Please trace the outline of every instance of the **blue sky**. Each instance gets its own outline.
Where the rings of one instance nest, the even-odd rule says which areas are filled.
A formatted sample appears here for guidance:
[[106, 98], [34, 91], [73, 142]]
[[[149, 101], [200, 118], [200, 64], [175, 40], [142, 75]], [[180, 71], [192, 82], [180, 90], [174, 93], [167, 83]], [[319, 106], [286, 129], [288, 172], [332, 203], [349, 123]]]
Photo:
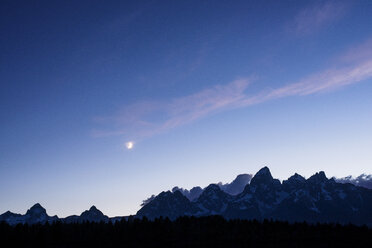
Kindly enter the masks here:
[[[372, 3], [368, 1], [233, 1], [125, 1], [2, 1], [0, 8], [0, 212], [10, 211], [24, 213], [33, 203], [40, 202], [51, 215], [65, 216], [80, 213], [94, 204], [109, 216], [135, 214], [144, 198], [176, 186], [187, 188], [198, 185], [203, 187], [213, 182], [230, 182], [238, 173], [254, 173], [263, 166], [268, 166], [276, 178], [285, 179], [296, 172], [307, 177], [322, 169], [329, 176], [357, 175], [372, 172], [372, 20]], [[133, 148], [129, 150], [124, 145], [133, 141]]]

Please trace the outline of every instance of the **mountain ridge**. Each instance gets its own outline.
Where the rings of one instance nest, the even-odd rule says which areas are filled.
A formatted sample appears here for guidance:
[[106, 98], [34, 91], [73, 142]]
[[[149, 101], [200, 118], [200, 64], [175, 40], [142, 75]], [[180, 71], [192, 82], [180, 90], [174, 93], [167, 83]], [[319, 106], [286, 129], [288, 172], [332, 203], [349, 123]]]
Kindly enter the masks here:
[[[335, 178], [328, 179], [323, 171], [318, 172], [307, 179], [296, 173], [281, 182], [273, 177], [268, 167], [263, 167], [253, 176], [249, 174], [238, 175], [231, 183], [224, 184], [220, 183], [211, 184], [204, 188], [194, 187], [189, 191], [175, 186], [171, 191], [164, 191], [156, 196], [152, 196], [150, 201], [143, 205], [134, 217], [146, 217], [151, 219], [163, 216], [172, 219], [185, 215], [194, 216], [220, 215], [229, 219], [237, 218], [244, 219], [260, 219], [269, 218], [289, 221], [330, 222], [362, 224], [372, 225], [372, 217], [369, 212], [372, 207], [372, 190], [351, 184], [347, 182], [340, 182]], [[61, 221], [66, 223], [99, 222], [119, 221], [127, 216], [108, 217], [94, 206], [78, 215], [73, 215], [62, 218], [56, 216], [49, 216], [46, 211], [40, 204], [36, 203], [23, 215], [7, 211], [0, 215], [0, 222], [4, 221], [12, 225], [23, 223], [31, 224]], [[193, 196], [189, 197], [192, 191]]]
[[94, 222], [104, 222], [106, 223], [110, 221], [114, 222], [119, 221], [123, 218], [128, 218], [127, 216], [109, 217], [105, 215], [93, 205], [90, 209], [82, 212], [81, 215], [71, 215], [64, 218], [59, 218], [57, 215], [53, 216], [49, 216], [46, 211], [46, 209], [42, 207], [40, 203], [36, 203], [29, 209], [28, 209], [24, 215], [7, 211], [0, 215], [0, 222], [2, 221], [6, 222], [11, 225], [24, 224], [51, 223], [56, 221], [60, 221], [66, 223], [71, 223]]
[[215, 184], [209, 184], [195, 201], [189, 201], [184, 197], [184, 205], [187, 205], [189, 210], [185, 211], [177, 205], [168, 204], [166, 209], [156, 208], [162, 205], [163, 200], [169, 203], [175, 201], [174, 193], [170, 192], [163, 198], [156, 196], [148, 203], [141, 208], [137, 213], [137, 217], [145, 217], [152, 219], [162, 216], [172, 219], [185, 215], [200, 216], [212, 215], [217, 214], [229, 219], [235, 218], [244, 219], [256, 219], [261, 220], [265, 218], [290, 221], [329, 222], [363, 224], [372, 225], [372, 214], [369, 213], [372, 208], [372, 190], [347, 183], [339, 183], [333, 178], [328, 179], [323, 171], [318, 172], [306, 179], [297, 173], [285, 180], [281, 183], [278, 179], [273, 178], [268, 167], [262, 167], [253, 177], [240, 194], [233, 195], [228, 194]]

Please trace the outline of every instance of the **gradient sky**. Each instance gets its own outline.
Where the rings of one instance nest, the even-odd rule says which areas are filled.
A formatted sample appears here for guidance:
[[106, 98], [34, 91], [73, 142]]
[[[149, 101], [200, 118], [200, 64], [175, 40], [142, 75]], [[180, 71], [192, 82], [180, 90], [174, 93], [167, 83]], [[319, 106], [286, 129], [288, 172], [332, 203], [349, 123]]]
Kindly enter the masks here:
[[[238, 173], [254, 173], [263, 166], [269, 166], [273, 176], [283, 180], [296, 172], [308, 177], [323, 169], [328, 177], [372, 173], [372, 1], [117, 1], [28, 1], [2, 0], [0, 6], [0, 212], [11, 211], [24, 214], [35, 202], [41, 203], [50, 215], [66, 216], [80, 213], [94, 204], [108, 216], [135, 214], [144, 198], [176, 186], [187, 188], [198, 185], [204, 187], [211, 183], [232, 181]], [[127, 150], [124, 143], [134, 141], [133, 149]]]

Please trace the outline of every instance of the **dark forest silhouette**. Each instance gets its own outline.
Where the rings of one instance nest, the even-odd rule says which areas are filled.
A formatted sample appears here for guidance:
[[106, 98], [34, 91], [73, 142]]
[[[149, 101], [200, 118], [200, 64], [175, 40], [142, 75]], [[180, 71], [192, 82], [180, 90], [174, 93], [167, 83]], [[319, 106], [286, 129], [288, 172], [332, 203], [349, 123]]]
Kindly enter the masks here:
[[0, 239], [2, 243], [15, 247], [368, 247], [372, 234], [372, 230], [365, 226], [330, 224], [321, 224], [293, 223], [265, 220], [261, 222], [254, 220], [227, 220], [220, 216], [210, 216], [206, 217], [181, 217], [173, 221], [166, 218], [158, 218], [152, 221], [146, 218], [140, 219], [135, 218], [123, 219], [117, 222], [99, 223], [88, 222], [80, 223], [65, 223], [59, 222], [32, 225], [22, 224], [11, 226], [4, 222], [0, 223]]

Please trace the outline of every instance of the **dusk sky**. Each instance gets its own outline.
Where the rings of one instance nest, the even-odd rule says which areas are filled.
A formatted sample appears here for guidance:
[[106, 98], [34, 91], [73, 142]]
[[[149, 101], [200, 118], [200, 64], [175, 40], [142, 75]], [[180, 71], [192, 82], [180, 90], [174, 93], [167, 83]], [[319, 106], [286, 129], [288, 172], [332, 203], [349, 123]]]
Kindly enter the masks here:
[[274, 177], [284, 180], [296, 172], [307, 177], [322, 169], [328, 177], [367, 174], [372, 172], [372, 1], [118, 1], [25, 1], [2, 0], [0, 6], [0, 214], [8, 210], [24, 214], [36, 201], [46, 208], [49, 215], [65, 216], [80, 213], [93, 205], [109, 216], [135, 215], [143, 199], [176, 186], [187, 188], [221, 182], [230, 182], [240, 173], [255, 173], [264, 166], [268, 166]]

